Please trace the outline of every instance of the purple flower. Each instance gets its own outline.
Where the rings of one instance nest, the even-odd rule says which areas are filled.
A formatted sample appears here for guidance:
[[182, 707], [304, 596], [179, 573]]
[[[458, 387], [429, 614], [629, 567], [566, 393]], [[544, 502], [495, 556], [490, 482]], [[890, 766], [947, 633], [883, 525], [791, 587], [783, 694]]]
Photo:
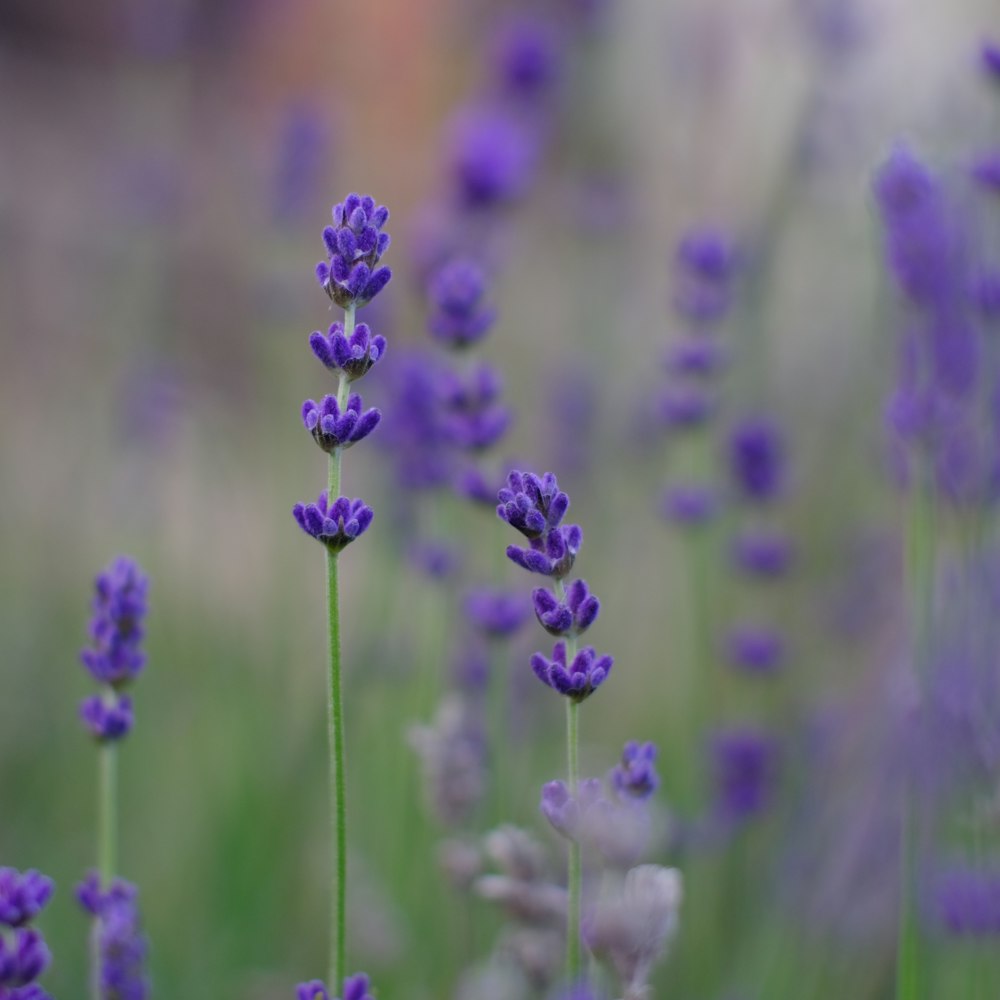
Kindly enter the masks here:
[[982, 44], [980, 52], [980, 60], [983, 69], [990, 78], [996, 83], [1000, 83], [1000, 45], [990, 41], [987, 41]]
[[507, 19], [494, 37], [493, 60], [496, 75], [504, 91], [516, 97], [532, 101], [542, 98], [559, 77], [561, 54], [558, 37], [551, 24], [534, 17], [520, 16]]
[[299, 222], [312, 207], [314, 195], [321, 190], [323, 180], [329, 169], [329, 154], [330, 138], [321, 103], [294, 102], [286, 109], [277, 149], [278, 154], [274, 182], [274, 208], [276, 217], [283, 222]]
[[48, 966], [51, 959], [50, 953], [41, 934], [33, 928], [17, 928], [7, 939], [0, 937], [0, 987], [23, 987], [31, 983], [41, 975]]
[[433, 310], [428, 321], [430, 332], [445, 345], [454, 348], [463, 348], [480, 341], [496, 320], [496, 310], [484, 301], [486, 290], [486, 276], [482, 269], [468, 258], [452, 259], [433, 274], [428, 287], [428, 296]]
[[499, 517], [533, 541], [559, 526], [569, 507], [569, 496], [560, 490], [554, 473], [545, 473], [542, 477], [513, 470], [507, 477], [507, 485], [498, 492], [497, 513]]
[[409, 560], [419, 571], [432, 579], [443, 580], [453, 577], [460, 570], [462, 563], [461, 553], [457, 546], [443, 541], [430, 540], [413, 542], [408, 551]]
[[362, 377], [384, 356], [386, 348], [386, 338], [380, 335], [372, 336], [369, 326], [364, 323], [357, 324], [350, 338], [346, 336], [342, 322], [334, 322], [326, 335], [319, 331], [314, 331], [310, 337], [310, 345], [315, 355], [328, 369], [342, 372], [350, 382]]
[[710, 486], [694, 484], [684, 484], [669, 487], [664, 493], [661, 503], [661, 513], [666, 519], [685, 526], [698, 526], [706, 524], [716, 516], [719, 508], [719, 500], [717, 492]]
[[363, 306], [377, 295], [388, 283], [391, 277], [389, 267], [375, 267], [389, 246], [390, 236], [381, 230], [390, 216], [385, 206], [377, 206], [373, 198], [352, 193], [344, 201], [333, 207], [333, 226], [326, 227], [322, 233], [329, 260], [318, 264], [316, 268], [317, 279], [332, 300], [340, 307]]
[[604, 681], [612, 669], [614, 659], [609, 655], [597, 656], [593, 647], [584, 647], [578, 651], [571, 662], [567, 662], [567, 643], [559, 641], [554, 646], [551, 660], [537, 652], [531, 657], [531, 666], [537, 677], [548, 686], [578, 703], [590, 696]]
[[581, 579], [572, 582], [566, 590], [566, 601], [560, 601], [552, 592], [545, 588], [536, 588], [532, 593], [535, 614], [540, 624], [552, 635], [565, 637], [580, 635], [593, 624], [599, 614], [600, 606], [598, 599], [590, 593], [586, 582]]
[[714, 775], [716, 813], [722, 821], [729, 824], [740, 824], [763, 812], [770, 805], [777, 768], [778, 749], [773, 739], [763, 732], [749, 728], [736, 728], [716, 734], [711, 745]]
[[80, 717], [86, 727], [99, 742], [111, 742], [123, 739], [131, 730], [134, 722], [131, 697], [115, 693], [107, 701], [103, 695], [95, 695], [84, 699], [81, 703], [79, 711]]
[[1000, 193], [1000, 150], [992, 150], [983, 154], [977, 159], [972, 168], [972, 176], [979, 184], [995, 193]]
[[732, 298], [732, 288], [739, 262], [735, 243], [728, 234], [709, 228], [690, 230], [680, 240], [676, 253], [675, 289], [674, 304], [679, 314], [700, 325], [709, 325], [720, 321], [728, 311]]
[[445, 371], [441, 373], [438, 389], [442, 409], [441, 424], [446, 440], [455, 447], [471, 451], [483, 451], [496, 443], [508, 428], [511, 415], [510, 410], [498, 401], [503, 386], [500, 376], [492, 366], [482, 363], [464, 378], [453, 372]]
[[729, 660], [735, 666], [752, 673], [771, 673], [781, 665], [784, 658], [784, 644], [780, 635], [768, 627], [749, 624], [741, 624], [731, 629], [726, 642]]
[[765, 418], [752, 418], [743, 421], [731, 430], [729, 445], [729, 454], [731, 473], [736, 486], [745, 499], [757, 502], [771, 501], [781, 489], [784, 475], [784, 443], [776, 425]]
[[105, 570], [97, 576], [89, 631], [93, 646], [80, 652], [81, 660], [97, 681], [119, 687], [133, 679], [143, 668], [146, 657], [141, 645], [144, 634], [142, 622], [147, 610], [148, 581], [134, 561], [127, 557], [119, 557]]
[[744, 531], [735, 538], [732, 547], [732, 557], [737, 566], [746, 573], [765, 578], [773, 578], [781, 576], [787, 571], [793, 555], [792, 544], [786, 535], [772, 531], [759, 529]]
[[99, 916], [105, 907], [120, 903], [133, 903], [137, 897], [137, 887], [123, 879], [114, 879], [106, 890], [102, 888], [100, 874], [92, 869], [76, 888], [76, 897], [82, 908], [92, 916]]
[[309, 398], [303, 403], [301, 412], [303, 423], [321, 449], [329, 453], [338, 448], [348, 448], [368, 436], [381, 421], [381, 412], [375, 407], [362, 412], [362, 397], [355, 393], [350, 395], [342, 412], [336, 396], [326, 395], [319, 403]]
[[296, 989], [296, 1000], [330, 1000], [329, 994], [324, 983], [319, 980], [314, 980], [307, 983], [299, 984]]
[[670, 346], [667, 356], [666, 362], [669, 369], [676, 374], [704, 377], [712, 376], [724, 367], [728, 360], [726, 349], [715, 337], [700, 333], [687, 335]]
[[550, 531], [542, 538], [532, 539], [530, 549], [512, 545], [508, 546], [506, 552], [508, 558], [523, 569], [558, 579], [562, 579], [571, 571], [582, 542], [582, 530], [576, 525], [558, 527]]
[[96, 927], [101, 973], [102, 995], [120, 1000], [144, 1000], [149, 994], [149, 982], [145, 972], [145, 964], [148, 947], [146, 938], [141, 929], [135, 892], [130, 899], [116, 899], [109, 901], [102, 907]]
[[19, 927], [31, 921], [44, 907], [52, 895], [54, 887], [53, 881], [33, 868], [22, 873], [10, 867], [0, 867], [0, 924], [15, 928]]
[[467, 109], [457, 118], [452, 128], [451, 145], [451, 170], [459, 200], [470, 208], [488, 208], [515, 200], [525, 192], [532, 179], [538, 158], [538, 141], [526, 126], [512, 115], [498, 109], [482, 107]]
[[610, 783], [620, 797], [645, 800], [653, 794], [659, 785], [659, 778], [655, 768], [657, 752], [656, 746], [650, 742], [640, 744], [635, 741], [629, 741], [625, 745], [620, 763], [610, 773]]
[[540, 804], [540, 810], [555, 830], [567, 839], [578, 840], [581, 836], [585, 814], [603, 801], [605, 802], [601, 780], [594, 778], [586, 778], [579, 782], [575, 797], [567, 786], [562, 780], [550, 781], [543, 786]]
[[[370, 991], [370, 981], [368, 976], [364, 974], [357, 974], [344, 979], [340, 1000], [374, 1000]], [[296, 989], [296, 1000], [330, 1000], [329, 993], [324, 983], [318, 979], [305, 983], [299, 984]]]
[[700, 385], [676, 385], [664, 390], [659, 401], [659, 411], [661, 419], [667, 427], [675, 429], [689, 429], [703, 426], [713, 415], [715, 408], [715, 399], [709, 391]]
[[488, 636], [495, 638], [506, 638], [518, 631], [528, 618], [530, 611], [527, 601], [521, 594], [502, 590], [486, 588], [478, 588], [466, 594], [465, 611], [467, 617], [475, 627]]
[[305, 532], [325, 545], [332, 552], [339, 552], [367, 530], [373, 519], [373, 512], [362, 500], [340, 497], [329, 505], [327, 491], [322, 491], [315, 504], [295, 504], [292, 513], [299, 525]]
[[0, 985], [0, 1000], [54, 1000], [50, 995], [36, 983], [32, 983], [22, 987], [8, 989]]
[[958, 866], [942, 872], [936, 878], [931, 895], [932, 913], [948, 934], [968, 936], [1000, 936], [1000, 872], [962, 866]]

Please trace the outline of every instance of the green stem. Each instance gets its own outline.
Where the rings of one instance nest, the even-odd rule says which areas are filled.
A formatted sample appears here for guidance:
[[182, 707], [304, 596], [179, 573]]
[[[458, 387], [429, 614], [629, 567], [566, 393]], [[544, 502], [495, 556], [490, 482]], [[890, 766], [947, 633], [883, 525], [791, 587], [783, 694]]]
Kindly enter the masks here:
[[106, 741], [99, 746], [98, 817], [98, 864], [102, 889], [107, 890], [114, 876], [117, 865], [117, 747], [115, 741]]
[[[346, 898], [347, 862], [345, 744], [339, 601], [338, 553], [327, 549], [327, 589], [329, 656], [328, 711], [328, 744], [330, 759], [331, 820], [333, 845], [331, 897], [332, 909], [329, 976], [328, 985], [332, 992], [337, 992], [346, 975]], [[336, 448], [329, 454], [328, 471], [328, 497], [331, 504], [340, 496], [342, 449]], [[355, 310], [352, 306], [345, 310], [345, 335], [350, 337], [355, 327]], [[343, 408], [348, 392], [348, 379], [341, 375], [337, 395], [339, 404]]]
[[[572, 839], [569, 850], [568, 878], [567, 943], [566, 957], [567, 979], [572, 985], [578, 981], [581, 961], [580, 946], [581, 891], [582, 875], [581, 852], [580, 844]], [[568, 698], [567, 703], [567, 748], [569, 787], [574, 798], [578, 791], [579, 771], [578, 758], [579, 736], [579, 703]]]

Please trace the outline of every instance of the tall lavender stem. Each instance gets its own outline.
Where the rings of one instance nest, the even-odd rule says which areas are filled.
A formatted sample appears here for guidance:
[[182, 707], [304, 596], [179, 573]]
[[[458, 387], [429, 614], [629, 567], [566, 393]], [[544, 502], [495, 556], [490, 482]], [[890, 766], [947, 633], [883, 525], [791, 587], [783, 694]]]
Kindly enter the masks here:
[[98, 865], [102, 886], [107, 888], [113, 879], [117, 866], [117, 748], [116, 743], [108, 741], [100, 746], [98, 752], [98, 838], [97, 849]]
[[[346, 975], [346, 884], [347, 874], [345, 745], [339, 602], [338, 551], [327, 548], [327, 589], [329, 657], [330, 662], [328, 696], [328, 741], [330, 757], [331, 823], [333, 840], [331, 949], [329, 983], [341, 983]], [[328, 491], [330, 497], [340, 497], [342, 447], [329, 452], [328, 467]], [[352, 304], [345, 308], [344, 334], [348, 341], [354, 333], [356, 306]], [[349, 380], [342, 372], [338, 383], [337, 400], [342, 409], [346, 405]]]

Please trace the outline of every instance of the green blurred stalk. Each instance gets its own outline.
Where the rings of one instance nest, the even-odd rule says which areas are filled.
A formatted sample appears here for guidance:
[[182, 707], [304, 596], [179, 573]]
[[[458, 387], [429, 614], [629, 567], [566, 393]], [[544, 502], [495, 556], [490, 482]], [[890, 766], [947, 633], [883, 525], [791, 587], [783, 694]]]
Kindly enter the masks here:
[[[907, 513], [905, 581], [909, 598], [914, 662], [918, 680], [918, 693], [922, 697], [927, 675], [932, 631], [935, 576], [935, 511], [931, 480], [928, 476], [918, 478], [911, 494]], [[920, 938], [917, 903], [917, 874], [918, 820], [913, 792], [908, 779], [902, 790], [900, 900], [898, 922], [896, 1000], [918, 1000], [923, 994], [920, 965]]]
[[[347, 863], [345, 745], [339, 602], [338, 553], [327, 549], [327, 595], [329, 651], [328, 722], [328, 742], [330, 759], [331, 817], [333, 848], [333, 857], [331, 894], [332, 910], [329, 975], [328, 985], [332, 992], [337, 992], [346, 975], [346, 897]], [[342, 449], [338, 447], [330, 452], [328, 466], [328, 502], [333, 503], [340, 495]], [[355, 325], [355, 309], [353, 305], [345, 309], [344, 332], [348, 339], [353, 334]], [[342, 410], [348, 394], [348, 379], [342, 373], [336, 397]]]
[[[110, 889], [117, 865], [118, 842], [117, 763], [117, 741], [109, 740], [100, 744], [98, 751], [98, 780], [97, 853], [100, 889], [104, 893]], [[100, 946], [99, 915], [94, 921], [91, 943], [91, 989], [93, 1000], [102, 1000], [102, 975]], [[115, 698], [114, 689], [107, 687], [104, 694], [105, 699], [113, 702]]]

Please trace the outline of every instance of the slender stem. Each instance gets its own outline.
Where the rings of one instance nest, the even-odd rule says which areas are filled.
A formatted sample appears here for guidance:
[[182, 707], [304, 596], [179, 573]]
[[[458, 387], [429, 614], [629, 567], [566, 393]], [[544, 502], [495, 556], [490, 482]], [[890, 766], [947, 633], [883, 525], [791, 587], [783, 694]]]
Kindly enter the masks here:
[[[914, 483], [908, 509], [905, 570], [911, 618], [912, 654], [918, 685], [918, 696], [922, 697], [929, 667], [933, 632], [935, 569], [935, 513], [931, 477], [927, 475]], [[900, 895], [898, 921], [896, 1000], [919, 1000], [923, 992], [920, 974], [921, 945], [917, 909], [917, 876], [919, 841], [918, 816], [910, 783], [907, 776], [904, 781], [901, 818], [900, 871]]]
[[[577, 982], [581, 965], [580, 943], [581, 893], [582, 871], [580, 843], [572, 839], [569, 850], [568, 878], [567, 943], [566, 957], [567, 979], [572, 984]], [[569, 786], [572, 796], [577, 796], [579, 776], [578, 754], [579, 740], [579, 703], [568, 698], [567, 703], [567, 750]]]
[[98, 865], [102, 890], [107, 889], [113, 879], [117, 865], [117, 747], [115, 741], [106, 741], [99, 746], [98, 791]]
[[[331, 825], [333, 842], [331, 900], [332, 910], [329, 975], [328, 984], [332, 992], [337, 992], [346, 975], [346, 893], [347, 871], [346, 791], [344, 721], [339, 601], [338, 553], [327, 549], [327, 593], [329, 652], [328, 717], [328, 744], [330, 760]], [[339, 497], [341, 485], [341, 448], [336, 448], [329, 454], [328, 473], [328, 497], [331, 504]], [[345, 334], [349, 337], [354, 331], [355, 310], [353, 306], [345, 311]], [[342, 375], [339, 383], [337, 397], [342, 407], [346, 400], [348, 380]]]

